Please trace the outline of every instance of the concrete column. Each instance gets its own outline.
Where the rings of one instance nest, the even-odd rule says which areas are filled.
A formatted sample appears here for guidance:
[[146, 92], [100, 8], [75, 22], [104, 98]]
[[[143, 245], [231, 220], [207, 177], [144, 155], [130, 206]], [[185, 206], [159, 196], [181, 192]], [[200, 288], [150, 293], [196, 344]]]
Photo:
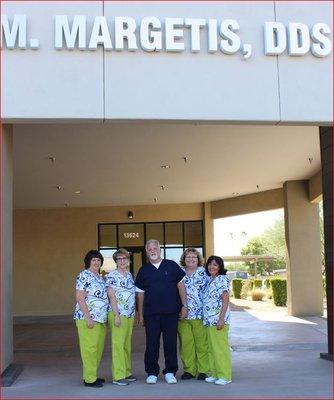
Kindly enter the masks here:
[[13, 335], [12, 298], [12, 230], [12, 218], [13, 212], [12, 208], [13, 194], [12, 142], [12, 127], [8, 125], [2, 125], [0, 133], [0, 161], [1, 165], [0, 186], [0, 214], [1, 236], [0, 242], [1, 264], [1, 295], [1, 316], [2, 320], [1, 327], [1, 373], [13, 362]]
[[204, 229], [205, 251], [205, 258], [207, 258], [211, 255], [214, 254], [214, 229], [212, 216], [211, 211], [211, 203], [207, 202], [203, 204], [203, 213]]
[[322, 315], [323, 311], [322, 279], [321, 268], [320, 234], [318, 205], [309, 202], [307, 181], [288, 181], [283, 184], [284, 200], [285, 226], [285, 234], [287, 249], [287, 280], [288, 314], [293, 316]]
[[320, 141], [321, 153], [322, 175], [323, 201], [325, 252], [326, 280], [327, 310], [328, 352], [329, 353], [322, 353], [320, 357], [333, 360], [333, 127], [320, 127]]

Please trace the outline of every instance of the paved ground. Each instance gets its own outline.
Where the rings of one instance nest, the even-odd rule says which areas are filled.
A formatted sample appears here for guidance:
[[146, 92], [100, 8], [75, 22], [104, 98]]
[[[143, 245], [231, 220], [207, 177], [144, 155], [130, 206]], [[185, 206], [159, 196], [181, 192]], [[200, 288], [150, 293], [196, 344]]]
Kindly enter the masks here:
[[267, 311], [284, 315], [288, 314], [287, 313], [287, 307], [276, 307], [271, 299], [265, 299], [262, 301], [253, 301], [249, 299], [237, 299], [231, 296], [230, 303], [230, 307], [232, 311], [251, 311], [249, 310], [258, 311]]
[[[253, 301], [249, 298], [245, 299], [237, 299], [231, 296], [230, 300], [231, 304], [231, 309], [234, 311], [251, 311], [249, 310], [257, 311], [268, 311], [285, 315], [287, 314], [287, 307], [281, 307], [275, 306], [272, 299], [267, 299], [266, 297], [261, 301]], [[324, 299], [324, 308], [323, 317], [327, 318], [327, 305], [325, 297]]]
[[[333, 398], [332, 363], [319, 358], [319, 352], [326, 352], [326, 319], [318, 317], [303, 319], [286, 316], [284, 310], [268, 311], [261, 311], [250, 309], [243, 311], [240, 305], [232, 313], [232, 325], [230, 339], [233, 350], [232, 354], [233, 368], [233, 382], [226, 386], [218, 386], [200, 381], [181, 381], [176, 385], [167, 385], [160, 376], [157, 385], [146, 385], [143, 367], [144, 335], [143, 329], [135, 328], [134, 335], [133, 372], [140, 380], [127, 387], [118, 387], [110, 383], [99, 389], [87, 388], [81, 384], [81, 368], [76, 333], [73, 323], [48, 321], [48, 323], [38, 324], [27, 323], [15, 326], [15, 362], [24, 364], [24, 370], [13, 386], [3, 389], [2, 398], [8, 399], [19, 398], [78, 398], [82, 399], [95, 398], [231, 398], [239, 399], [244, 398]], [[101, 366], [100, 375], [110, 379], [110, 355], [108, 341]], [[178, 377], [182, 372], [181, 363]]]

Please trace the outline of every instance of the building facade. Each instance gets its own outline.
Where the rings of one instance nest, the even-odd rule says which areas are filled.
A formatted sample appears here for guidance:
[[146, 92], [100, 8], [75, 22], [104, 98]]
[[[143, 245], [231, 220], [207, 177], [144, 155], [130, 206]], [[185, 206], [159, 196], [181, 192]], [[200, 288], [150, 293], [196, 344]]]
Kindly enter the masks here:
[[[206, 256], [213, 253], [213, 219], [284, 207], [288, 263], [288, 310], [291, 315], [322, 315], [322, 290], [318, 203], [323, 197], [327, 221], [331, 221], [332, 137], [332, 2], [236, 1], [202, 2], [198, 1], [134, 2], [100, 1], [35, 2], [3, 1], [1, 10], [2, 36], [2, 154], [1, 202], [2, 218], [2, 344], [3, 348], [2, 371], [12, 363], [12, 316], [70, 315], [73, 305], [73, 279], [81, 267], [84, 254], [91, 248], [100, 248], [108, 259], [118, 246], [132, 249], [134, 270], [144, 260], [143, 245], [152, 236], [161, 240], [166, 257], [177, 258], [185, 247], [198, 247]], [[331, 271], [331, 222], [326, 225], [327, 273]]]

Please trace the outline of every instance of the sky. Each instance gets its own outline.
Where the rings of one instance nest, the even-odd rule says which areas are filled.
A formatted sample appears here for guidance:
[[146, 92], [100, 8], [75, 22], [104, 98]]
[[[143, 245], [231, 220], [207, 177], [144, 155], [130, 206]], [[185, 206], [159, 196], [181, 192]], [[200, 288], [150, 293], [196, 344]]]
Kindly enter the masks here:
[[279, 218], [285, 214], [282, 208], [277, 210], [273, 210], [262, 212], [249, 214], [238, 216], [219, 219], [214, 220], [214, 253], [223, 257], [240, 255], [241, 248], [253, 237], [261, 234], [264, 230], [272, 225]]

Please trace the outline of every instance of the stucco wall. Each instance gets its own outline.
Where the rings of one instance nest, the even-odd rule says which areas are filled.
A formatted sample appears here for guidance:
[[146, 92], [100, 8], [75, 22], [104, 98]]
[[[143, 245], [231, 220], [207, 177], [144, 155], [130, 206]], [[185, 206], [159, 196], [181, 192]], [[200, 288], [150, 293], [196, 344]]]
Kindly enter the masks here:
[[[321, 263], [319, 213], [318, 205], [309, 201], [307, 181], [288, 181], [283, 184], [284, 199], [285, 235], [287, 250], [287, 300], [288, 314], [296, 316], [311, 315], [323, 315], [323, 309], [322, 264]], [[304, 293], [312, 291], [312, 296], [306, 296]]]
[[283, 208], [284, 204], [283, 199], [283, 189], [274, 189], [257, 193], [219, 200], [211, 203], [211, 214], [213, 219], [222, 218], [239, 215], [270, 210], [274, 209]]
[[[101, 120], [130, 119], [228, 121], [248, 122], [330, 124], [332, 120], [332, 58], [330, 54], [323, 58], [315, 57], [310, 51], [300, 56], [289, 56], [287, 48], [281, 55], [265, 55], [264, 27], [266, 22], [276, 21], [281, 23], [285, 33], [291, 22], [303, 23], [309, 33], [315, 24], [324, 23], [332, 30], [332, 3], [328, 1], [257, 1], [196, 1], [192, 2], [172, 1], [129, 2], [111, 1], [65, 1], [61, 2], [7, 1], [2, 4], [2, 13], [7, 15], [11, 24], [15, 14], [27, 15], [28, 43], [30, 38], [40, 40], [39, 50], [27, 49], [2, 49], [3, 91], [2, 117], [11, 122], [17, 120], [48, 120], [52, 119]], [[125, 16], [133, 18], [137, 26], [135, 34], [139, 44], [139, 23], [146, 16], [155, 16], [161, 21], [163, 42], [165, 19], [172, 17], [205, 19], [206, 27], [202, 29], [200, 37], [201, 49], [197, 52], [190, 51], [190, 28], [183, 28], [183, 37], [174, 41], [184, 43], [185, 49], [181, 52], [167, 52], [164, 44], [161, 51], [145, 52], [139, 45], [137, 50], [131, 52], [127, 49], [106, 51], [100, 45], [96, 50], [63, 48], [55, 50], [54, 35], [55, 15], [68, 15], [70, 26], [75, 15], [85, 16], [87, 35], [85, 40], [88, 48], [95, 16], [105, 16], [112, 41], [114, 41], [115, 16]], [[239, 25], [238, 35], [242, 44], [252, 45], [252, 56], [245, 60], [240, 47], [236, 54], [224, 54], [219, 50], [211, 53], [208, 49], [208, 24], [209, 19], [217, 19], [219, 27], [222, 20], [234, 19]], [[219, 44], [221, 39], [217, 28], [217, 36]]]
[[322, 172], [321, 170], [309, 179], [308, 184], [309, 201], [319, 203], [322, 199]]
[[18, 316], [31, 315], [37, 316], [50, 315], [67, 315], [73, 311], [74, 299], [74, 281], [77, 274], [82, 268], [84, 254], [92, 248], [96, 248], [98, 239], [97, 223], [116, 223], [129, 222], [127, 215], [130, 208], [135, 215], [131, 222], [190, 220], [203, 220], [203, 203], [194, 204], [120, 207], [46, 209], [30, 210], [15, 210], [14, 215], [14, 315]]

